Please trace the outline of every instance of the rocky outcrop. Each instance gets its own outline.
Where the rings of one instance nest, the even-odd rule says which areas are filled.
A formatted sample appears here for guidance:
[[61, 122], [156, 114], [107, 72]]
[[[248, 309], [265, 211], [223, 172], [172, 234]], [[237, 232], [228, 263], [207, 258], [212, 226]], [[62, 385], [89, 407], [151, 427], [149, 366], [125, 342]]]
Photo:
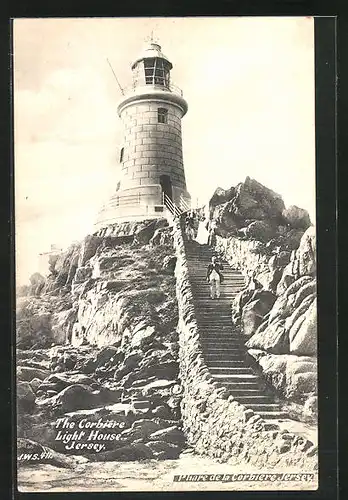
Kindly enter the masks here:
[[188, 442], [198, 453], [208, 455], [222, 462], [237, 464], [248, 462], [263, 467], [295, 465], [311, 469], [316, 468], [316, 449], [311, 442], [286, 430], [281, 431], [266, 422], [258, 415], [238, 402], [224, 387], [211, 376], [204, 360], [197, 323], [194, 312], [194, 305], [180, 223], [176, 223], [174, 237], [177, 255], [176, 275], [177, 279], [177, 296], [179, 308], [179, 342], [180, 376], [183, 390], [181, 406], [184, 433]]
[[218, 188], [209, 202], [209, 218], [217, 222], [216, 234], [223, 237], [228, 237], [234, 235], [246, 240], [255, 240], [260, 242], [281, 245], [283, 249], [290, 251], [298, 247], [299, 242], [304, 232], [310, 225], [309, 215], [306, 211], [295, 206], [286, 208], [281, 196], [251, 178], [247, 177], [244, 182], [226, 191]]
[[[255, 352], [259, 353], [255, 359], [266, 378], [276, 388], [280, 395], [290, 400], [303, 403], [316, 394], [316, 365], [314, 361], [317, 351], [316, 261], [316, 248], [315, 227], [310, 225], [310, 220], [307, 212], [295, 206], [286, 208], [278, 195], [247, 178], [244, 183], [229, 191], [232, 198], [220, 205], [216, 204], [216, 194], [211, 202], [214, 206], [212, 213], [217, 223], [217, 231], [216, 248], [233, 267], [238, 269], [246, 276], [248, 283], [246, 287], [236, 298], [232, 307], [232, 317], [235, 324], [239, 326], [242, 334], [246, 337], [251, 356]], [[291, 365], [295, 371], [301, 365], [304, 357], [312, 367], [298, 376], [302, 383], [294, 382]], [[236, 226], [237, 230], [229, 231], [232, 224]], [[229, 220], [226, 224], [227, 211]]]
[[[131, 460], [177, 458], [185, 444], [180, 415], [181, 387], [179, 377], [178, 349], [176, 327], [178, 321], [174, 274], [175, 262], [171, 231], [166, 220], [121, 225], [103, 230], [105, 234], [87, 236], [82, 243], [76, 243], [60, 256], [45, 283], [38, 297], [20, 297], [17, 309], [18, 343], [18, 436], [23, 440], [30, 440], [38, 447], [45, 446], [57, 453], [85, 455], [91, 460]], [[71, 446], [60, 437], [57, 422], [64, 418], [78, 428], [87, 421], [92, 427], [100, 421], [109, 423], [108, 438], [97, 437], [91, 440], [86, 429]]]

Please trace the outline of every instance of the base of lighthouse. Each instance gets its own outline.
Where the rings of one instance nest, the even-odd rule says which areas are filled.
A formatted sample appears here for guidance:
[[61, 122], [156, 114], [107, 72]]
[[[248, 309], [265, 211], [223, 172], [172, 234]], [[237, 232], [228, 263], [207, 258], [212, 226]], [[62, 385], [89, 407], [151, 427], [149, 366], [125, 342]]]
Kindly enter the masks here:
[[[191, 201], [189, 193], [175, 186], [170, 186], [170, 179], [166, 179], [164, 175], [163, 184], [145, 186], [116, 192], [110, 199], [107, 204], [103, 206], [98, 215], [95, 225], [95, 229], [98, 230], [109, 225], [129, 221], [140, 221], [146, 219], [155, 219], [165, 217], [171, 213], [174, 205], [181, 211], [187, 211], [191, 206]], [[166, 193], [166, 189], [171, 189], [172, 193]]]

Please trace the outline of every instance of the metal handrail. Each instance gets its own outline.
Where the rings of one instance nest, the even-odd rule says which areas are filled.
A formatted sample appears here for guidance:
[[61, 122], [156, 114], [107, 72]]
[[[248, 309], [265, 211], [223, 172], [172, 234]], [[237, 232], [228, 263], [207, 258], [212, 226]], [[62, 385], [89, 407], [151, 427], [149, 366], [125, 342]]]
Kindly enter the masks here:
[[191, 208], [184, 198], [183, 195], [181, 195], [180, 200], [180, 207], [183, 211], [187, 211]]
[[140, 89], [142, 89], [147, 88], [152, 90], [169, 91], [182, 97], [183, 97], [183, 92], [179, 87], [174, 84], [170, 82], [169, 83], [159, 84], [153, 84], [155, 83], [148, 84], [144, 83], [144, 84], [133, 84], [123, 89], [125, 94], [135, 93]]
[[183, 213], [181, 209], [174, 203], [168, 195], [164, 194], [163, 193], [163, 198], [164, 204], [174, 216], [179, 216]]

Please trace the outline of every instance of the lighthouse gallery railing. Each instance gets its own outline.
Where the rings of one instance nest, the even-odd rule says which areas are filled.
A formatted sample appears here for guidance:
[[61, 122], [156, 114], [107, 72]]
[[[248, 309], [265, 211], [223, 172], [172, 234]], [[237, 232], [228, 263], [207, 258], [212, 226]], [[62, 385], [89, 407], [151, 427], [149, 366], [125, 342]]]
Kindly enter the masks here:
[[159, 84], [147, 84], [145, 83], [140, 85], [138, 84], [133, 84], [123, 89], [125, 94], [130, 94], [139, 92], [140, 88], [142, 90], [146, 89], [152, 90], [169, 91], [180, 96], [181, 97], [183, 97], [183, 92], [179, 87], [174, 84], [170, 82], [171, 83]]

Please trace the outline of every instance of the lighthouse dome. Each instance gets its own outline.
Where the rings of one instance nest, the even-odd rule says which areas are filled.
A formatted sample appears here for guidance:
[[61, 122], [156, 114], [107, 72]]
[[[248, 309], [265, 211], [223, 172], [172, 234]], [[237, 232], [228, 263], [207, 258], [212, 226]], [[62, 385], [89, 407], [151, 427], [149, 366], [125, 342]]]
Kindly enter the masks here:
[[133, 63], [131, 67], [133, 70], [136, 65], [136, 64], [145, 59], [154, 58], [158, 58], [164, 60], [168, 63], [169, 67], [168, 69], [172, 69], [172, 64], [166, 56], [162, 53], [160, 45], [154, 42], [150, 42], [145, 45], [140, 53], [136, 59]]

